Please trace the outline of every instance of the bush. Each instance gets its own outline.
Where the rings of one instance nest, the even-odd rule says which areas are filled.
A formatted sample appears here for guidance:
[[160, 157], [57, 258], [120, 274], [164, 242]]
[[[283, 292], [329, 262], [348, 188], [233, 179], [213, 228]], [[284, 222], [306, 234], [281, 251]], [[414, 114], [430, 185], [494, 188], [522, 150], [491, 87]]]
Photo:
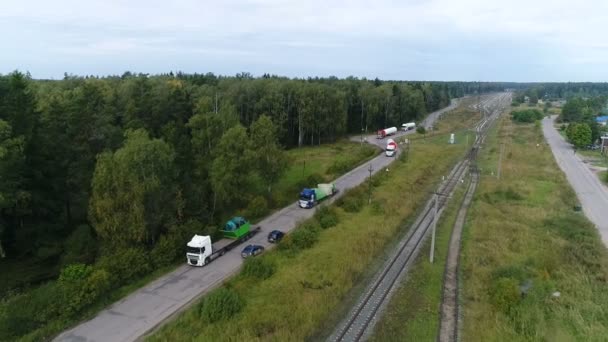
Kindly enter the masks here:
[[339, 223], [339, 218], [337, 214], [336, 210], [328, 206], [322, 206], [318, 208], [314, 216], [320, 224], [321, 228], [326, 229], [335, 226]]
[[371, 210], [374, 215], [381, 215], [385, 214], [385, 209], [386, 201], [384, 200], [378, 200], [372, 202]]
[[64, 253], [62, 257], [61, 264], [64, 265], [80, 263], [87, 264], [92, 264], [95, 260], [97, 249], [97, 242], [89, 225], [80, 225], [73, 231], [64, 244]]
[[257, 196], [250, 201], [246, 209], [245, 208], [244, 216], [250, 219], [260, 218], [266, 215], [269, 211], [268, 207], [268, 203], [266, 199], [262, 196]]
[[98, 269], [89, 274], [86, 279], [80, 279], [67, 282], [60, 282], [59, 284], [63, 297], [63, 310], [67, 316], [72, 316], [79, 312], [84, 308], [91, 304], [98, 298], [109, 290], [111, 286], [110, 277], [109, 273], [106, 270]]
[[70, 283], [82, 281], [86, 279], [93, 271], [93, 267], [87, 265], [81, 264], [74, 264], [66, 266], [63, 270], [62, 268], [59, 278], [59, 283]]
[[514, 121], [524, 123], [530, 123], [534, 122], [543, 118], [543, 113], [540, 111], [536, 109], [527, 109], [529, 110], [525, 110], [515, 111], [511, 112], [513, 122]]
[[204, 300], [201, 309], [201, 318], [210, 323], [225, 319], [228, 319], [232, 317], [243, 309], [245, 305], [244, 301], [234, 290], [226, 288], [221, 288], [209, 294]]
[[345, 210], [344, 211], [351, 213], [356, 213], [360, 211], [362, 211], [361, 210], [365, 204], [365, 200], [363, 197], [359, 196], [349, 196], [343, 200], [341, 207]]
[[344, 159], [338, 159], [333, 162], [327, 169], [327, 173], [335, 175], [340, 175], [350, 171], [353, 165], [353, 161], [352, 160]]
[[107, 271], [111, 276], [111, 282], [118, 286], [145, 274], [151, 271], [151, 265], [147, 253], [142, 248], [128, 248], [124, 249], [119, 249], [111, 254], [104, 255], [99, 261], [98, 264], [99, 268]]
[[243, 275], [260, 279], [268, 279], [274, 274], [276, 269], [276, 265], [267, 258], [262, 257], [260, 258], [249, 258], [245, 261], [242, 273]]
[[493, 204], [501, 202], [512, 201], [519, 201], [524, 199], [524, 197], [510, 187], [506, 189], [497, 189], [496, 191], [489, 193], [484, 193], [482, 197], [484, 201], [488, 203]]
[[355, 213], [360, 211], [363, 207], [367, 199], [367, 193], [362, 186], [348, 190], [337, 202], [337, 205], [342, 208], [347, 212], [351, 213]]
[[279, 247], [285, 250], [297, 251], [310, 248], [318, 241], [318, 237], [320, 230], [319, 226], [315, 224], [308, 223], [298, 228], [290, 234], [285, 237]]
[[493, 285], [490, 290], [490, 296], [491, 302], [496, 309], [501, 312], [508, 314], [519, 301], [521, 297], [519, 292], [518, 283], [515, 279], [502, 277], [495, 281]]
[[426, 134], [426, 128], [423, 126], [419, 126], [416, 128], [416, 132], [420, 134]]
[[298, 191], [304, 188], [312, 188], [316, 187], [317, 184], [325, 182], [325, 178], [321, 175], [317, 173], [313, 173], [304, 179], [299, 181], [297, 184]]
[[150, 252], [150, 258], [155, 267], [164, 267], [170, 265], [183, 256], [183, 247], [186, 242], [177, 232], [171, 232], [160, 237], [160, 238], [154, 247]]

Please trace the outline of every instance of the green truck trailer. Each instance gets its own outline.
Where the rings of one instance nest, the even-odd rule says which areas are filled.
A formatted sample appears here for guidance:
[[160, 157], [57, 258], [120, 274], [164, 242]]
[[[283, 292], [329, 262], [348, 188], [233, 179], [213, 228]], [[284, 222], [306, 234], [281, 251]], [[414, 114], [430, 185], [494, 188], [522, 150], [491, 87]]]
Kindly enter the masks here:
[[238, 239], [245, 235], [249, 233], [251, 229], [251, 225], [249, 221], [246, 220], [242, 217], [234, 217], [227, 222], [225, 226], [221, 231], [225, 238], [234, 239]]

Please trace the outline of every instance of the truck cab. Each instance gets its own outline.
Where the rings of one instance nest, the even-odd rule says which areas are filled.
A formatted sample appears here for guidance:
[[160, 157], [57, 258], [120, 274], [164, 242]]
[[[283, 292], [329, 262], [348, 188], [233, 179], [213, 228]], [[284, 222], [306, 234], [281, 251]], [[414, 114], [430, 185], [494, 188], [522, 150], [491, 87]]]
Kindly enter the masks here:
[[385, 155], [388, 157], [393, 157], [396, 153], [397, 146], [396, 142], [392, 139], [389, 139], [387, 142], [387, 146], [385, 150]]
[[306, 188], [304, 188], [301, 192], [299, 198], [299, 206], [302, 208], [312, 208], [314, 205], [315, 201], [315, 197], [316, 195], [314, 189]]
[[194, 235], [190, 242], [187, 243], [187, 251], [186, 255], [188, 264], [194, 266], [203, 266], [208, 263], [210, 257], [212, 253], [212, 244], [210, 236], [206, 236]]

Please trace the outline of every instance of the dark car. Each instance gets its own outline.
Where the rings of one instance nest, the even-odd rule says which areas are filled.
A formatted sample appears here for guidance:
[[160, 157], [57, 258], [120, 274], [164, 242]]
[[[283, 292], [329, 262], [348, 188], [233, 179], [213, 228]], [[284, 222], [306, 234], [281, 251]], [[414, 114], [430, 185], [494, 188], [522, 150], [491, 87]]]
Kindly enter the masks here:
[[274, 230], [270, 232], [268, 236], [268, 241], [272, 243], [274, 243], [278, 242], [283, 238], [285, 234], [281, 231], [277, 230]]
[[242, 250], [241, 255], [244, 258], [246, 258], [260, 254], [264, 251], [264, 247], [259, 245], [248, 245]]

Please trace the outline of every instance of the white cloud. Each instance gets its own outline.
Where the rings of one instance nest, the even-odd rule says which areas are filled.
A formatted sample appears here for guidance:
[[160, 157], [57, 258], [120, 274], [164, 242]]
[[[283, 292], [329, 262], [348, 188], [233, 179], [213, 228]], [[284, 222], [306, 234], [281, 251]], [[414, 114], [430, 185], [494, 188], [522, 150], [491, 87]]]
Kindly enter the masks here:
[[[35, 76], [45, 77], [57, 71], [48, 71], [48, 63], [37, 65], [36, 60], [45, 55], [67, 71], [76, 66], [72, 60], [80, 56], [113, 59], [117, 73], [126, 65], [133, 65], [127, 59], [154, 59], [156, 64], [145, 64], [158, 72], [181, 66], [195, 69], [185, 71], [241, 71], [247, 68], [275, 73], [273, 67], [280, 66], [283, 74], [304, 76], [331, 73], [332, 67], [340, 73], [372, 77], [380, 74], [390, 78], [477, 79], [481, 76], [493, 79], [512, 76], [514, 80], [537, 80], [539, 76], [554, 79], [564, 76], [597, 80], [608, 77], [605, 15], [608, 11], [608, 1], [530, 1], [516, 0], [506, 1], [474, 0], [344, 1], [229, 0], [223, 1], [167, 0], [90, 0], [22, 1], [4, 0], [0, 5], [0, 28], [5, 34], [0, 39], [4, 52], [0, 56], [1, 72], [28, 67]], [[432, 64], [446, 76], [429, 69], [426, 75], [418, 70]], [[536, 73], [540, 64], [555, 71], [544, 75]], [[104, 59], [105, 68], [86, 73], [104, 73], [113, 65]], [[497, 67], [499, 63], [515, 73], [502, 73]], [[203, 63], [205, 70], [197, 69], [195, 61]], [[589, 65], [603, 69], [592, 72]]]

